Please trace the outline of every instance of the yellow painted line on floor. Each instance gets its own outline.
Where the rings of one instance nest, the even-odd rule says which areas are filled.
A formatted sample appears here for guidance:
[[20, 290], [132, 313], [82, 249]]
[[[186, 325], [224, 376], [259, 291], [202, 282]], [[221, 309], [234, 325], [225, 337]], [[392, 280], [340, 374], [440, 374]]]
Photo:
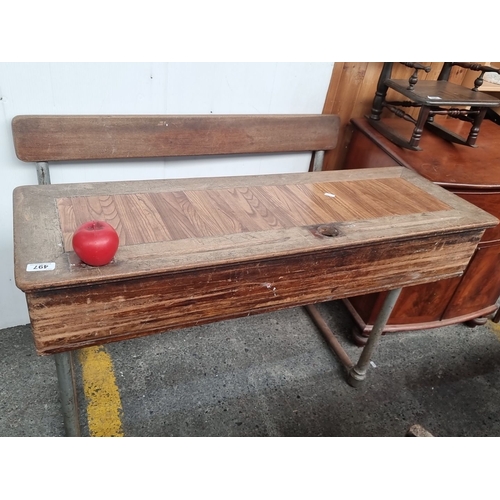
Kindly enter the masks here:
[[81, 349], [78, 354], [82, 369], [83, 388], [87, 402], [87, 416], [90, 436], [97, 437], [119, 437], [124, 436], [121, 417], [122, 413], [122, 405], [111, 358], [104, 348], [100, 346]]
[[494, 322], [488, 319], [487, 324], [491, 330], [495, 333], [496, 337], [500, 340], [500, 324]]

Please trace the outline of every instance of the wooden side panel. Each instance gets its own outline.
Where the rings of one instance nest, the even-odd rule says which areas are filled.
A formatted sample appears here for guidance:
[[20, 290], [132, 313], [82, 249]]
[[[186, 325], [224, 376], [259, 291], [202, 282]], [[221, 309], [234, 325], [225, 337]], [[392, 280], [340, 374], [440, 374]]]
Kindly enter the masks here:
[[[353, 109], [359, 110], [359, 94], [365, 81], [366, 69], [373, 63], [349, 63], [335, 63], [323, 110], [323, 114], [331, 114], [338, 115], [340, 120], [339, 137], [338, 148], [333, 151], [328, 151], [325, 155], [323, 167], [324, 170], [331, 170], [338, 169], [342, 162], [346, 151], [346, 147], [349, 142], [349, 121], [354, 114]], [[370, 98], [362, 92], [363, 99], [372, 101], [373, 97]], [[377, 69], [369, 71], [369, 76], [374, 77]]]
[[[439, 322], [455, 291], [460, 282], [461, 277], [437, 281], [433, 283], [406, 287], [402, 291], [388, 321], [387, 326], [394, 325], [409, 325]], [[349, 298], [349, 301], [366, 324], [373, 325], [381, 308], [385, 294], [372, 294]]]
[[312, 254], [255, 261], [240, 265], [222, 266], [80, 287], [28, 293], [27, 297], [36, 348], [39, 354], [53, 353], [90, 345], [94, 345], [232, 318], [357, 295], [363, 292], [375, 292], [415, 283], [423, 283], [460, 274], [477, 245], [480, 235], [476, 231], [450, 235], [437, 235], [429, 238], [410, 241], [390, 242], [358, 248], [349, 248]]
[[495, 304], [500, 294], [500, 280], [494, 279], [500, 266], [500, 245], [494, 245], [490, 246], [486, 244], [479, 247], [471, 261], [461, 282], [443, 316], [444, 319], [452, 318], [469, 314], [486, 307]]
[[343, 164], [343, 169], [375, 168], [393, 166], [399, 164], [394, 159], [380, 148], [376, 147], [373, 142], [368, 137], [358, 130], [354, 129], [345, 160]]
[[24, 161], [52, 161], [157, 157], [312, 151], [334, 149], [337, 143], [339, 120], [337, 116], [315, 115], [207, 115], [131, 116], [121, 115], [71, 116], [40, 116], [16, 116], [12, 122], [15, 149], [18, 158]]
[[[466, 192], [456, 191], [453, 193], [479, 207], [498, 218], [500, 217], [500, 191], [472, 192]], [[482, 240], [484, 242], [489, 241], [500, 240], [500, 224], [494, 227], [486, 230]]]

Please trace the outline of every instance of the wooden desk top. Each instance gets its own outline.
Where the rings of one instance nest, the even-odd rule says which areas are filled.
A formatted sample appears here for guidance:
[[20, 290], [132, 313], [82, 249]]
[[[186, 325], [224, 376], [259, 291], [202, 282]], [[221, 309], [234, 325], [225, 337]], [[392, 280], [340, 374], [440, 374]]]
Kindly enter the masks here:
[[[211, 266], [329, 250], [333, 248], [362, 246], [384, 239], [397, 240], [408, 236], [491, 226], [496, 224], [495, 218], [444, 191], [406, 169], [392, 168], [246, 177], [17, 187], [14, 194], [15, 275], [17, 285], [24, 291], [71, 286]], [[81, 223], [94, 219], [107, 220], [118, 232], [121, 244], [113, 263], [98, 269], [82, 265], [72, 250], [71, 241], [73, 232]], [[54, 263], [55, 269], [43, 272], [27, 271], [27, 264]], [[329, 237], [322, 234], [327, 224], [334, 224], [337, 236]]]
[[[352, 125], [372, 140], [399, 164], [411, 169], [428, 179], [441, 185], [451, 188], [473, 189], [478, 190], [500, 190], [500, 126], [489, 120], [483, 120], [475, 147], [470, 147], [451, 143], [440, 138], [430, 131], [424, 129], [420, 143], [421, 151], [413, 151], [397, 146], [374, 129], [365, 118], [352, 119]], [[389, 126], [394, 128], [405, 137], [410, 137], [414, 125], [399, 118], [388, 118], [383, 121]], [[470, 123], [448, 118], [446, 122], [446, 127], [459, 134], [466, 137], [470, 128]]]
[[[486, 228], [496, 225], [497, 219], [405, 168], [404, 167], [245, 177], [18, 187], [14, 193], [14, 247], [16, 284], [26, 295], [36, 349], [39, 354], [54, 353], [243, 316], [439, 280], [462, 274]], [[105, 267], [82, 266], [71, 248], [71, 234], [78, 225], [89, 218], [105, 219], [117, 229], [121, 243], [113, 262]], [[43, 272], [30, 270], [38, 263], [50, 264]]]

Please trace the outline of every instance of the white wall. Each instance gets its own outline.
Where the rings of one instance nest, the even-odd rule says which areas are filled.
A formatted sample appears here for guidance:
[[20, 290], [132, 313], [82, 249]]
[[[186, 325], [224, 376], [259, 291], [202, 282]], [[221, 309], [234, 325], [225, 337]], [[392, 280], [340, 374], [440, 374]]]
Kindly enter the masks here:
[[[14, 280], [12, 232], [12, 191], [16, 186], [37, 183], [34, 165], [18, 161], [14, 152], [11, 129], [12, 117], [21, 114], [186, 114], [321, 113], [334, 63], [322, 63], [0, 63], [0, 165], [1, 170], [0, 199], [0, 328], [29, 323], [24, 294], [16, 288]], [[262, 174], [290, 171], [307, 171], [309, 156], [305, 154], [294, 155], [272, 155], [268, 157], [251, 157], [146, 161], [138, 163], [125, 162], [125, 166], [118, 168], [116, 163], [72, 164], [58, 164], [51, 167], [51, 183], [132, 179], [188, 177], [210, 175]]]

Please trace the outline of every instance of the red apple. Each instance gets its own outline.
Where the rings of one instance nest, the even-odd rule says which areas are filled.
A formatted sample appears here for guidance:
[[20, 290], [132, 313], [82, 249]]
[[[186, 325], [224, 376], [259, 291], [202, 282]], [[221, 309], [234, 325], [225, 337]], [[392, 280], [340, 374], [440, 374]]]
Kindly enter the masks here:
[[102, 266], [108, 264], [113, 258], [119, 246], [119, 238], [117, 233], [111, 225], [104, 221], [94, 221], [84, 222], [74, 233], [72, 241], [74, 251], [83, 262], [91, 266]]

